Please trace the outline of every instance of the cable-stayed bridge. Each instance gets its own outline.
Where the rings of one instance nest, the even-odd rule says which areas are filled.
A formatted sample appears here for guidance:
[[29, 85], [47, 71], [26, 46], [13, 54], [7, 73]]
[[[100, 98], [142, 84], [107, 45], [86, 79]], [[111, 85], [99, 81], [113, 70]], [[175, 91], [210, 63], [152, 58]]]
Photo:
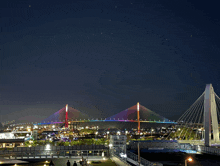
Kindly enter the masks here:
[[[141, 122], [156, 123], [175, 123], [168, 119], [152, 111], [141, 105], [137, 104], [119, 113], [114, 115], [107, 118], [102, 118], [98, 119], [98, 118], [89, 119], [87, 115], [80, 113], [78, 110], [74, 109], [71, 107], [68, 108], [68, 121], [71, 122], [98, 122], [96, 121], [105, 122], [110, 121], [129, 122], [138, 122], [138, 120]], [[63, 122], [65, 117], [65, 110], [63, 107], [62, 109], [58, 111], [41, 122], [42, 123], [59, 122]], [[139, 120], [138, 118], [138, 107], [139, 109], [139, 115], [140, 115]]]
[[27, 124], [42, 125], [49, 124], [65, 123], [65, 127], [68, 127], [68, 124], [79, 122], [137, 122], [131, 125], [135, 126], [133, 125], [138, 123], [138, 131], [140, 131], [140, 123], [153, 123], [157, 124], [161, 123], [168, 124], [173, 124], [173, 126], [177, 128], [175, 132], [170, 132], [166, 139], [174, 139], [180, 142], [197, 143], [199, 142], [209, 146], [213, 143], [220, 144], [219, 137], [220, 108], [220, 99], [218, 95], [214, 91], [212, 84], [207, 84], [205, 90], [201, 95], [179, 119], [176, 123], [167, 119], [141, 105], [137, 104], [119, 113], [107, 118], [95, 119], [89, 119], [87, 115], [83, 114], [79, 111], [71, 107], [66, 106], [44, 120], [40, 123], [29, 123]]
[[[137, 104], [120, 112], [119, 113], [114, 115], [107, 118], [89, 118], [89, 116], [71, 107], [66, 106], [61, 109], [48, 117], [40, 122], [34, 122], [28, 123], [26, 124], [40, 125], [61, 124], [65, 123], [66, 127], [68, 122], [68, 124], [74, 123], [101, 122], [134, 122], [143, 124], [144, 123], [157, 123], [164, 124], [162, 123], [169, 124], [176, 124], [176, 122], [174, 122], [164, 117], [137, 103]], [[21, 123], [21, 125], [22, 125], [26, 123]]]
[[212, 144], [210, 143], [215, 143], [219, 144], [219, 133], [220, 111], [220, 99], [216, 93], [214, 91], [214, 87], [213, 89], [212, 84], [207, 84], [205, 90], [201, 95], [191, 106], [177, 121], [176, 130], [174, 133], [170, 133], [166, 138], [167, 139], [175, 139], [180, 141], [181, 142], [187, 142], [192, 143], [198, 141], [204, 140], [204, 142], [206, 146], [210, 146]]

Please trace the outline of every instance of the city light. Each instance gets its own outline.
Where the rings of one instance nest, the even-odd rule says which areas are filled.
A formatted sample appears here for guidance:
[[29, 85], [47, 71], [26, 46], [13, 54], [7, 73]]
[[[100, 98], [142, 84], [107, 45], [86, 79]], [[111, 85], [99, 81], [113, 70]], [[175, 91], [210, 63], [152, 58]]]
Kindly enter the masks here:
[[121, 153], [120, 152], [120, 156], [123, 158], [127, 158], [127, 154]]
[[192, 162], [193, 161], [191, 157], [189, 157], [189, 158], [185, 160], [185, 166], [187, 166], [187, 161]]
[[199, 144], [198, 147], [198, 151], [201, 152], [201, 148]]
[[34, 125], [33, 129], [38, 129], [38, 126], [36, 125]]
[[45, 151], [46, 150], [52, 150], [50, 148], [50, 144], [47, 144], [46, 147]]

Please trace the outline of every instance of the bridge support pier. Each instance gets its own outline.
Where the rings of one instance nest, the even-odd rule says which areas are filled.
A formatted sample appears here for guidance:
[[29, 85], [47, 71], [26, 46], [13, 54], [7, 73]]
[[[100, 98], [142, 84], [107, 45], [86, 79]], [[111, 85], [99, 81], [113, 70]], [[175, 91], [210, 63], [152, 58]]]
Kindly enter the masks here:
[[205, 138], [205, 146], [210, 146], [211, 144], [211, 125], [212, 123], [213, 133], [213, 140], [216, 141], [214, 142], [219, 141], [219, 133], [218, 124], [216, 108], [216, 104], [215, 99], [214, 90], [212, 86], [212, 84], [207, 84], [206, 86], [204, 100], [204, 120]]

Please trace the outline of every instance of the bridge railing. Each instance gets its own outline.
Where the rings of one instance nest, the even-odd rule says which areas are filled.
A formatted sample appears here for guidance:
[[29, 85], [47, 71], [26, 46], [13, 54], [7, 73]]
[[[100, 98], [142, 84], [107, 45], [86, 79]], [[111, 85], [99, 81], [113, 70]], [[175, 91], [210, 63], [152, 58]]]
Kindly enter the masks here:
[[6, 158], [11, 159], [16, 158], [14, 159], [32, 158], [73, 158], [85, 156], [86, 157], [90, 157], [94, 156], [99, 157], [109, 156], [109, 151], [107, 148], [106, 150], [102, 149], [92, 149], [88, 150], [50, 150], [41, 150], [23, 151], [1, 151], [0, 156]]
[[220, 155], [220, 148], [213, 147], [209, 147], [197, 145], [193, 145], [193, 149], [199, 152], [211, 154], [218, 155]]
[[115, 161], [116, 164], [120, 166], [132, 166], [125, 160], [127, 159], [121, 158], [118, 154], [114, 154], [114, 152], [111, 156], [111, 160], [112, 158], [114, 162]]
[[51, 147], [44, 146], [28, 147], [16, 147], [12, 150], [10, 151], [28, 151], [43, 150], [55, 150], [53, 151], [60, 150], [82, 150], [86, 149], [84, 150], [95, 149], [107, 149], [109, 148], [104, 145], [74, 145], [72, 146], [49, 146]]
[[[140, 158], [140, 164], [144, 165], [145, 166], [163, 166], [163, 164], [154, 162], [151, 162], [141, 157]], [[138, 162], [138, 155], [135, 154], [129, 151], [127, 151], [127, 157], [137, 162]]]

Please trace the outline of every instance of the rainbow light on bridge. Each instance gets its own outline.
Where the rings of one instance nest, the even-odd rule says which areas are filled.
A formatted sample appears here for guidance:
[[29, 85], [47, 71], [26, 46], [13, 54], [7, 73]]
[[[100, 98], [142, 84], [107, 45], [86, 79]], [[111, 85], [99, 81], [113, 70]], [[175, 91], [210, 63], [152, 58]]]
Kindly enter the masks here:
[[[69, 122], [138, 122], [137, 120], [75, 120], [75, 121], [73, 120]], [[177, 124], [177, 122], [169, 121], [171, 122], [159, 121], [139, 121], [139, 122], [146, 123], [164, 123]], [[47, 123], [42, 123], [32, 124], [35, 125], [44, 125], [48, 124], [47, 125], [53, 124], [66, 123], [64, 122], [45, 122]]]

